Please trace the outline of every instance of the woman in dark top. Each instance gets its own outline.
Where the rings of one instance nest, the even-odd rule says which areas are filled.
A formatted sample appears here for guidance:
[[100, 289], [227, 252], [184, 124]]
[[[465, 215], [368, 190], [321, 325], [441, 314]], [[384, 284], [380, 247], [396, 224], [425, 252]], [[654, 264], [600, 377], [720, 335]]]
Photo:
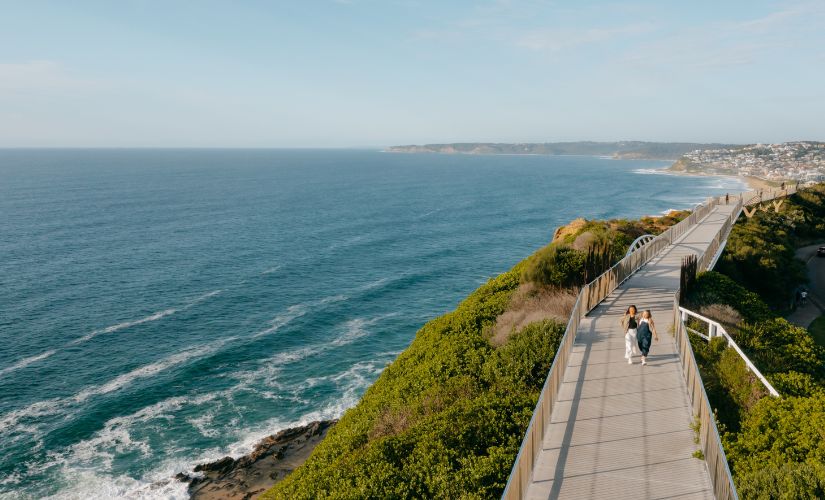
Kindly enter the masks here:
[[659, 340], [652, 317], [650, 310], [645, 310], [642, 314], [642, 318], [638, 323], [636, 335], [638, 346], [642, 354], [641, 360], [642, 365], [646, 365], [646, 359], [648, 355], [652, 340], [652, 339]]

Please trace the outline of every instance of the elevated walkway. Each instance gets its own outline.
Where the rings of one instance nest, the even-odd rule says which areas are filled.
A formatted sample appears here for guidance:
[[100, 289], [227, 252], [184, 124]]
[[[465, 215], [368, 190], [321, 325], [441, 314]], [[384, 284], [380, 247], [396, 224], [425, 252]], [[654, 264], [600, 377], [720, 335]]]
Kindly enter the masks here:
[[[673, 295], [679, 288], [681, 262], [684, 255], [705, 253], [734, 207], [722, 205], [616, 289], [580, 323], [569, 364], [533, 472], [526, 499], [567, 498], [681, 498], [715, 498], [704, 462], [692, 457], [697, 448], [691, 426], [693, 414], [673, 337]], [[637, 355], [632, 366], [624, 359], [625, 341], [619, 319], [630, 304], [651, 310], [660, 340], [653, 344], [647, 366], [642, 366]]]
[[[503, 496], [507, 499], [561, 499], [737, 498], [690, 347], [684, 332], [674, 300], [680, 285], [680, 273], [683, 256], [697, 255], [700, 270], [713, 266], [732, 226], [744, 206], [791, 194], [787, 191], [769, 193], [745, 193], [729, 200], [712, 199], [695, 210], [692, 217], [617, 264], [607, 273], [583, 289], [552, 366]], [[625, 343], [620, 318], [629, 305], [651, 310], [660, 340], [653, 343], [647, 365], [643, 365], [637, 355], [631, 366], [624, 357]], [[707, 460], [693, 457], [696, 450], [702, 450]]]

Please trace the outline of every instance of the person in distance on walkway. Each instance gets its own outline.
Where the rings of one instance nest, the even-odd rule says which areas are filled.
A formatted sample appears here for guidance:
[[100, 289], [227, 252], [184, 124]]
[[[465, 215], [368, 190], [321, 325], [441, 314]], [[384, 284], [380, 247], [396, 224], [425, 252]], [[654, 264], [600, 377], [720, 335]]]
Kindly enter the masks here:
[[642, 366], [647, 364], [646, 359], [648, 355], [651, 344], [652, 338], [658, 342], [659, 339], [655, 327], [650, 310], [645, 310], [638, 324], [636, 335], [639, 349], [642, 355], [641, 360]]
[[633, 364], [632, 357], [635, 353], [637, 341], [636, 334], [637, 336], [638, 317], [636, 305], [629, 306], [621, 320], [621, 324], [625, 335], [625, 347], [626, 345], [625, 357], [628, 361], [628, 364]]

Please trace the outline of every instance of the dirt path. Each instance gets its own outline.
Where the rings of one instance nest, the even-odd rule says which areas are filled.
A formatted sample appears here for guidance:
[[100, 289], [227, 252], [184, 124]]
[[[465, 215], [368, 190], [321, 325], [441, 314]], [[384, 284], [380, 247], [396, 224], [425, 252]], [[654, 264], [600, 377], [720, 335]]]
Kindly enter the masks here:
[[816, 257], [816, 249], [824, 244], [816, 244], [800, 248], [796, 252], [796, 257], [806, 263], [808, 277], [810, 281], [808, 287], [808, 305], [801, 306], [787, 317], [788, 321], [792, 323], [806, 328], [818, 317], [825, 314], [825, 258]]

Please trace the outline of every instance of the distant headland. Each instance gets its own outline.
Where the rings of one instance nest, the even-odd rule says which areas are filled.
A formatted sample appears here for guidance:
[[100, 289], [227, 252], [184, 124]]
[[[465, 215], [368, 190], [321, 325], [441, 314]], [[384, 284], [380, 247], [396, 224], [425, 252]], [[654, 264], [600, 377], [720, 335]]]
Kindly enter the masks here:
[[675, 162], [667, 169], [668, 173], [690, 175], [714, 175], [733, 176], [746, 179], [752, 188], [757, 189], [770, 185], [778, 185], [783, 181], [816, 182], [825, 181], [825, 142], [811, 141], [799, 141], [771, 144], [730, 145], [680, 142], [668, 143], [636, 141], [602, 142], [581, 141], [577, 142], [531, 143], [458, 143], [394, 146], [387, 148], [386, 152], [407, 153], [471, 154], [481, 155], [497, 154], [506, 155], [576, 155], [601, 156], [619, 159], [664, 160]]
[[607, 156], [619, 159], [677, 160], [687, 153], [698, 150], [731, 148], [735, 145], [679, 142], [670, 143], [635, 141], [601, 142], [589, 141], [571, 142], [525, 143], [457, 143], [393, 146], [386, 149], [387, 152], [404, 153], [478, 154], [578, 155], [599, 156]]

